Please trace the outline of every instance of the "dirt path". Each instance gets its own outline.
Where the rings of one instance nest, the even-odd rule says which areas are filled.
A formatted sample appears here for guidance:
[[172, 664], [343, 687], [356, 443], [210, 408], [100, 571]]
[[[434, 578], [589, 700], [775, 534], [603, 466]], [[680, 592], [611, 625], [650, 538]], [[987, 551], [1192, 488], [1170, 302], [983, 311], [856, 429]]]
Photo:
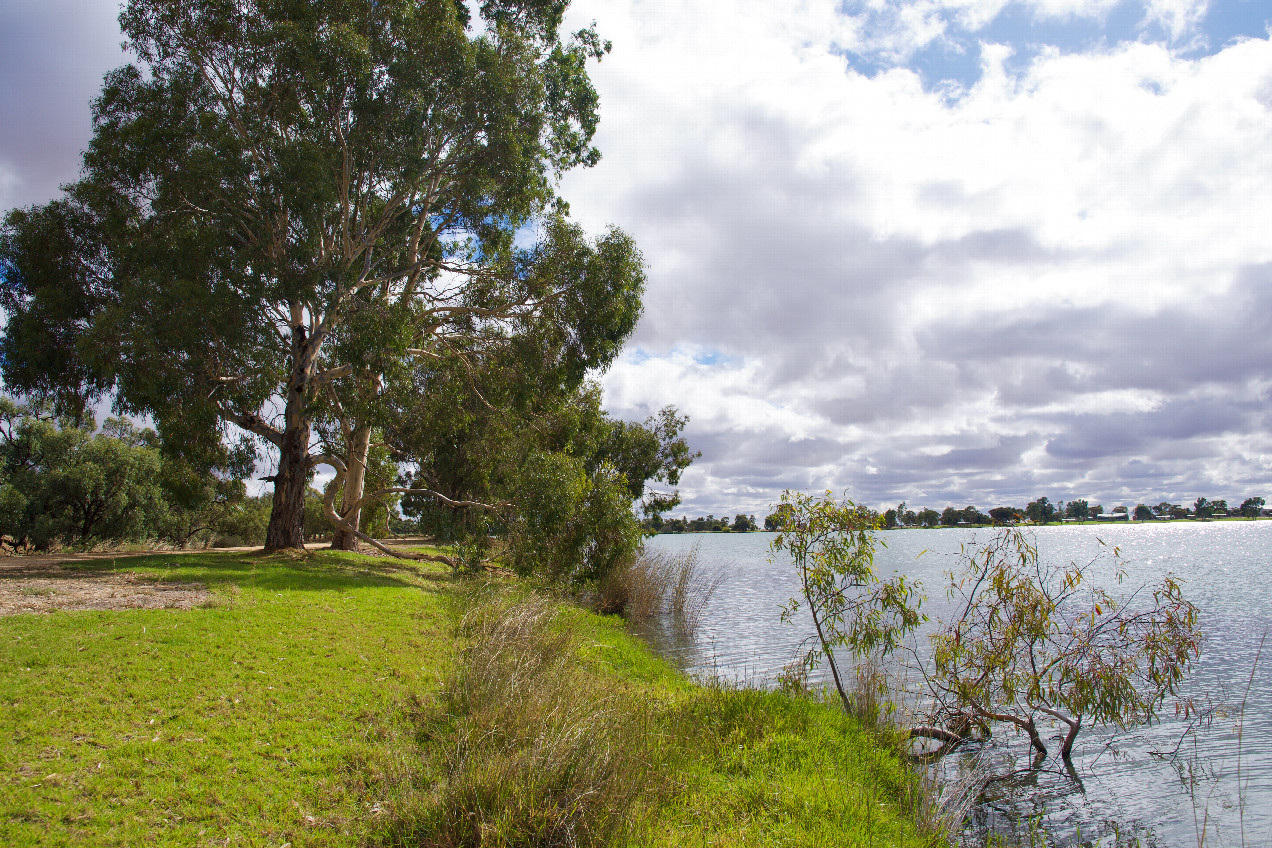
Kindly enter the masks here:
[[[124, 570], [130, 559], [154, 555], [179, 556], [204, 551], [150, 551], [134, 553], [86, 553], [0, 557], [0, 616], [28, 613], [46, 613], [58, 610], [151, 609], [162, 608], [189, 609], [207, 604], [212, 598], [206, 587], [198, 583], [165, 581], [137, 576]], [[86, 571], [76, 566], [88, 563], [99, 563], [109, 560], [117, 566], [110, 571]], [[216, 548], [218, 552], [262, 553], [259, 547]], [[326, 541], [306, 544], [307, 549], [314, 550], [329, 547]]]
[[57, 610], [88, 610], [158, 608], [188, 609], [206, 604], [212, 598], [206, 587], [197, 583], [160, 581], [117, 571], [86, 571], [76, 568], [77, 564], [109, 560], [125, 568], [129, 559], [150, 554], [66, 554], [0, 558], [0, 616], [19, 614], [48, 613]]

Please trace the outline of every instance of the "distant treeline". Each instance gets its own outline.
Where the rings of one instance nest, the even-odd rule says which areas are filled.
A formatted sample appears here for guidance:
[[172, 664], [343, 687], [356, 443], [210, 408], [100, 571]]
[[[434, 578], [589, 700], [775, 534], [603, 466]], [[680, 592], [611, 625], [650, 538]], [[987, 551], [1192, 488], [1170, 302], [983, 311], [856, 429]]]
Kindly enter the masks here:
[[657, 533], [739, 532], [755, 531], [759, 529], [754, 515], [737, 514], [731, 521], [727, 516], [718, 518], [713, 515], [691, 519], [687, 517], [675, 518], [667, 518], [657, 515], [643, 521], [645, 530]]
[[[1204, 497], [1198, 497], [1190, 507], [1164, 501], [1152, 506], [1141, 503], [1132, 508], [1120, 504], [1107, 512], [1102, 504], [1092, 504], [1086, 499], [1051, 502], [1043, 496], [1023, 507], [999, 506], [984, 512], [971, 505], [961, 508], [947, 506], [940, 512], [930, 508], [909, 509], [904, 502], [879, 514], [883, 524], [887, 528], [910, 527], [964, 526], [1003, 524], [1099, 521], [1142, 521], [1221, 518], [1238, 516], [1253, 518], [1264, 516], [1264, 497], [1247, 497], [1239, 506], [1231, 507], [1226, 499], [1210, 500]], [[770, 516], [779, 527], [782, 517], [778, 510]]]
[[[863, 508], [877, 517], [885, 528], [975, 526], [1029, 523], [1038, 524], [1093, 521], [1139, 521], [1205, 519], [1234, 517], [1257, 518], [1272, 513], [1264, 508], [1264, 497], [1247, 497], [1239, 506], [1230, 506], [1226, 499], [1197, 498], [1191, 507], [1164, 501], [1152, 506], [1141, 503], [1132, 508], [1120, 504], [1106, 512], [1102, 504], [1091, 504], [1085, 499], [1051, 502], [1043, 496], [1023, 507], [1001, 506], [984, 511], [970, 505], [960, 508], [946, 506], [941, 512], [931, 508], [911, 509], [904, 502], [881, 513]], [[753, 515], [736, 514], [733, 519], [711, 515], [690, 519], [686, 517], [666, 519], [657, 516], [644, 522], [645, 530], [658, 533], [719, 532], [746, 532], [760, 529]], [[789, 511], [779, 507], [764, 518], [763, 529], [767, 531], [780, 530], [785, 526]]]

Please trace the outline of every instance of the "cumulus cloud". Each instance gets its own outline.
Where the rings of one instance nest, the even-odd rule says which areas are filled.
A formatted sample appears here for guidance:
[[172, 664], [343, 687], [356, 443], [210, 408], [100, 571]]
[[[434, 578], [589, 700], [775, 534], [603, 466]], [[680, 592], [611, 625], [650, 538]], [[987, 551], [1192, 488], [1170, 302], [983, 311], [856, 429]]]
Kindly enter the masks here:
[[[625, 34], [595, 75], [603, 95], [602, 165], [565, 183], [574, 211], [593, 228], [612, 221], [634, 232], [650, 264], [649, 294], [637, 346], [605, 379], [612, 410], [632, 417], [672, 401], [691, 415], [690, 435], [705, 456], [684, 480], [689, 511], [762, 510], [784, 486], [848, 488], [871, 502], [990, 502], [1039, 496], [1099, 498], [1141, 485], [1141, 497], [1174, 497], [1265, 484], [1269, 458], [1259, 403], [1270, 376], [1264, 301], [1272, 250], [1261, 225], [1272, 212], [1272, 46], [1266, 38], [1241, 39], [1205, 56], [1183, 55], [1168, 42], [1130, 41], [1079, 51], [1048, 47], [1013, 66], [1013, 45], [980, 44], [981, 75], [952, 99], [903, 66], [860, 73], [841, 54], [847, 38], [867, 39], [872, 21], [857, 18], [805, 28], [771, 4], [684, 7], [620, 2], [580, 8], [606, 33]], [[1037, 3], [1038, 15], [1101, 15], [1108, 4]], [[993, 4], [956, 6], [969, 23], [996, 15]], [[1188, 5], [1194, 24], [1205, 5]]]

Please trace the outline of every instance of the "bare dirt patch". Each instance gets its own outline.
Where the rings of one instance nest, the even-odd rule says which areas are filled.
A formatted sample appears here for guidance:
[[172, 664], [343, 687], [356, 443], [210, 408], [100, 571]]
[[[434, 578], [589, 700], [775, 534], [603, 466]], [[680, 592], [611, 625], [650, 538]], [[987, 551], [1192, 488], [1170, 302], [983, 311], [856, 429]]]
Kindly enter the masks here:
[[139, 577], [130, 573], [88, 572], [63, 567], [64, 558], [57, 557], [0, 557], [0, 616], [28, 613], [48, 613], [54, 610], [189, 609], [209, 604], [212, 595], [203, 584], [158, 581]]

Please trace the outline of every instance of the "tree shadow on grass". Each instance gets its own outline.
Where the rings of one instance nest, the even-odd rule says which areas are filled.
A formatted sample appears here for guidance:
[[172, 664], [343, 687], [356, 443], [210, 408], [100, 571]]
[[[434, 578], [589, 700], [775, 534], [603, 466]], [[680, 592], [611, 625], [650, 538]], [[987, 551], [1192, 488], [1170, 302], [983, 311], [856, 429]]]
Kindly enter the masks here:
[[[449, 572], [431, 565], [343, 552], [322, 550], [307, 552], [285, 552], [266, 555], [262, 552], [196, 552], [173, 555], [169, 553], [61, 563], [55, 568], [58, 576], [85, 578], [129, 573], [143, 579], [201, 583], [210, 587], [226, 584], [257, 587], [275, 591], [346, 591], [377, 587], [434, 588], [452, 581]], [[33, 574], [14, 571], [3, 576], [18, 578]]]

